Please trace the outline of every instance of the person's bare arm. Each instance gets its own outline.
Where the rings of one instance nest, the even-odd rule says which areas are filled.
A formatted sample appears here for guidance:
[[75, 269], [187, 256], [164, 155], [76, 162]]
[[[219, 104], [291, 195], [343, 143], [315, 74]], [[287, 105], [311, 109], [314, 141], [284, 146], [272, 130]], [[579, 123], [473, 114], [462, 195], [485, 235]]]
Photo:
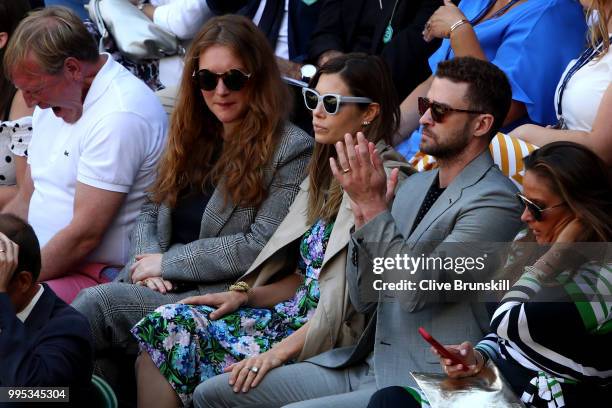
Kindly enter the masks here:
[[295, 293], [300, 284], [305, 278], [301, 275], [294, 273], [274, 283], [256, 287], [251, 289], [248, 296], [248, 306], [256, 308], [262, 308], [271, 307], [283, 301], [290, 299]]
[[77, 181], [75, 195], [73, 217], [70, 223], [56, 234], [41, 250], [42, 258], [42, 269], [40, 275], [40, 281], [61, 277], [99, 245], [107, 229], [112, 222], [124, 201], [127, 194], [100, 189]]
[[610, 166], [612, 165], [612, 149], [610, 142], [612, 135], [612, 115], [609, 114], [612, 110], [612, 85], [609, 85], [602, 99], [590, 132], [571, 130], [563, 130], [543, 127], [535, 125], [524, 125], [517, 128], [509, 134], [537, 146], [542, 146], [555, 141], [569, 141], [581, 144], [589, 148], [598, 155]]
[[34, 186], [31, 177], [30, 166], [25, 163], [25, 170], [19, 175], [19, 166], [17, 169], [17, 181], [19, 186], [14, 197], [2, 208], [2, 213], [11, 213], [27, 221], [30, 199], [34, 190]]
[[180, 303], [196, 305], [206, 305], [218, 308], [210, 314], [210, 318], [215, 320], [235, 311], [239, 308], [245, 305], [256, 308], [270, 308], [279, 303], [292, 298], [300, 284], [303, 280], [303, 276], [296, 274], [291, 274], [286, 276], [279, 281], [250, 289], [248, 292], [230, 291], [193, 296], [181, 300]]

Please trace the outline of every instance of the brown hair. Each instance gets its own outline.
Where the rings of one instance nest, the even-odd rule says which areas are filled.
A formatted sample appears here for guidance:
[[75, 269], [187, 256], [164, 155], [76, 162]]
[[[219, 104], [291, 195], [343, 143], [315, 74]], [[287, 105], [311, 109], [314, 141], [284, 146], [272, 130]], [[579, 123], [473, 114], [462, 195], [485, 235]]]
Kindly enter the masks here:
[[[265, 37], [249, 19], [235, 15], [225, 15], [209, 20], [194, 39], [187, 54], [175, 109], [171, 117], [167, 148], [160, 162], [159, 173], [152, 190], [152, 200], [173, 207], [181, 190], [190, 187], [199, 186], [203, 188], [208, 182], [217, 185], [222, 179], [225, 199], [237, 204], [256, 206], [261, 203], [268, 193], [264, 182], [264, 166], [271, 161], [281, 131], [290, 108], [287, 88], [281, 79], [274, 55]], [[206, 106], [200, 90], [192, 76], [198, 69], [199, 56], [213, 45], [221, 45], [229, 48], [242, 60], [244, 67], [251, 76], [245, 88], [249, 102], [248, 109], [235, 134], [223, 140], [221, 123]]]
[[[524, 159], [526, 171], [534, 172], [546, 182], [549, 189], [563, 200], [574, 214], [581, 220], [585, 230], [576, 242], [612, 242], [612, 180], [606, 166], [598, 156], [586, 147], [577, 143], [560, 141], [548, 144], [534, 151]], [[550, 247], [530, 244], [537, 240], [530, 229], [524, 236], [514, 241], [507, 263], [496, 278], [508, 279], [514, 283], [524, 272], [525, 266], [534, 264]], [[548, 286], [558, 286], [555, 281], [544, 284]], [[595, 260], [604, 254], [593, 255]], [[572, 274], [577, 273], [577, 269], [573, 269]]]
[[[27, 14], [30, 8], [28, 1], [24, 0], [0, 0], [0, 32], [6, 32], [10, 40], [18, 24]], [[10, 109], [14, 95], [16, 91], [13, 85], [4, 74], [3, 60], [7, 44], [4, 48], [0, 49], [0, 120], [5, 120], [9, 117], [3, 117], [4, 113]]]
[[447, 79], [456, 83], [468, 83], [468, 89], [465, 96], [469, 103], [469, 109], [489, 113], [494, 117], [494, 121], [488, 133], [489, 143], [501, 127], [509, 111], [512, 100], [512, 90], [508, 79], [505, 73], [493, 63], [470, 57], [458, 57], [450, 60], [446, 60], [439, 63], [434, 77]]
[[[372, 120], [370, 125], [363, 129], [363, 133], [368, 140], [375, 143], [382, 139], [389, 144], [392, 137], [399, 127], [400, 113], [398, 100], [388, 67], [380, 57], [359, 53], [349, 53], [330, 60], [320, 68], [312, 79], [309, 86], [315, 88], [321, 75], [328, 74], [338, 74], [349, 88], [350, 96], [367, 97], [379, 104], [380, 108], [379, 114]], [[329, 164], [329, 158], [335, 156], [335, 147], [331, 145], [316, 143], [309, 167], [310, 186], [307, 218], [310, 223], [314, 223], [318, 219], [330, 220], [335, 218], [342, 200], [343, 192], [340, 186], [333, 177]], [[368, 105], [356, 105], [361, 109], [365, 110]]]
[[608, 51], [610, 46], [609, 32], [607, 27], [609, 22], [612, 17], [612, 13], [606, 13], [605, 3], [611, 0], [592, 0], [592, 2], [586, 13], [587, 17], [587, 21], [593, 17], [596, 11], [598, 17], [597, 22], [589, 27], [589, 42], [592, 47], [596, 47], [599, 42], [603, 42], [602, 48], [595, 59], [603, 57]]
[[99, 57], [98, 49], [94, 39], [78, 16], [65, 7], [53, 6], [31, 12], [18, 26], [9, 42], [5, 55], [5, 73], [10, 79], [13, 69], [23, 63], [31, 52], [45, 72], [52, 75], [60, 72], [63, 68], [66, 58], [73, 57], [80, 61], [95, 62]]
[[612, 181], [608, 168], [596, 154], [582, 145], [571, 142], [553, 142], [536, 150], [524, 159], [526, 171], [531, 171], [549, 181], [549, 188], [562, 199], [576, 216], [581, 220], [585, 230], [578, 242], [612, 242]]

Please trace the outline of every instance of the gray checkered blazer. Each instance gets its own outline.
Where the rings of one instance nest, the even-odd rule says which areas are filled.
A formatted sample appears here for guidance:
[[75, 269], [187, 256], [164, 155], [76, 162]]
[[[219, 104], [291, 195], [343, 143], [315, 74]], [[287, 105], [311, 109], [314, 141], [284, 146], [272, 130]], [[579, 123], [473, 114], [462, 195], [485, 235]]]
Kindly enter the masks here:
[[[314, 143], [312, 138], [294, 125], [287, 124], [280, 138], [273, 159], [264, 169], [265, 181], [268, 187], [268, 198], [258, 207], [243, 207], [229, 203], [225, 205], [222, 191], [216, 188], [204, 211], [198, 240], [185, 245], [181, 244], [170, 245], [172, 232], [171, 208], [149, 202], [143, 206], [131, 236], [131, 248], [129, 262], [114, 282], [82, 290], [72, 305], [88, 317], [91, 324], [97, 353], [102, 353], [106, 350], [120, 348], [133, 353], [136, 345], [129, 331], [136, 322], [160, 305], [174, 302], [191, 295], [224, 290], [227, 285], [245, 273], [286, 215], [304, 177]], [[128, 272], [135, 256], [142, 253], [162, 253], [162, 276], [166, 280], [193, 283], [191, 290], [180, 293], [162, 294], [130, 282]]]

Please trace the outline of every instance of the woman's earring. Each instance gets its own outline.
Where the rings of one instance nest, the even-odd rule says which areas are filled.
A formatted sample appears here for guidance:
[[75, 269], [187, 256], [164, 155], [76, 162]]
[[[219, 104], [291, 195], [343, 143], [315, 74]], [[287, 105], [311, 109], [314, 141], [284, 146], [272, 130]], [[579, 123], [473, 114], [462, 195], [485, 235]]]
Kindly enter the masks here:
[[369, 121], [363, 121], [362, 123], [362, 127], [364, 127], [364, 128], [370, 125], [371, 122]]

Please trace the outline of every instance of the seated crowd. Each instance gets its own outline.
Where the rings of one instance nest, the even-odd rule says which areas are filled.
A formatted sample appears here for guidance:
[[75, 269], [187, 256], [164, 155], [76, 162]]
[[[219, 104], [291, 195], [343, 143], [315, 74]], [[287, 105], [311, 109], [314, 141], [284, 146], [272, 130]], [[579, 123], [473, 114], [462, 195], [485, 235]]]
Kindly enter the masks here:
[[[605, 244], [612, 242], [612, 51], [612, 0], [317, 0], [126, 0], [133, 11], [176, 36], [186, 52], [137, 61], [120, 51], [118, 38], [100, 36], [81, 0], [0, 0], [0, 149], [4, 149], [0, 177], [0, 387], [69, 387], [69, 407], [92, 404], [94, 392], [103, 383], [125, 407], [440, 407], [410, 373], [442, 373], [459, 382], [496, 366], [511, 394], [528, 407], [600, 407], [612, 397], [612, 262]], [[385, 262], [408, 258], [464, 260], [476, 255], [487, 261], [466, 273], [436, 263], [408, 270]], [[468, 285], [492, 281], [507, 282], [501, 291], [482, 293], [486, 300], [447, 290], [454, 281]], [[419, 327], [428, 328], [447, 351], [432, 348], [419, 334]], [[435, 291], [422, 287], [423, 281], [434, 282]]]

